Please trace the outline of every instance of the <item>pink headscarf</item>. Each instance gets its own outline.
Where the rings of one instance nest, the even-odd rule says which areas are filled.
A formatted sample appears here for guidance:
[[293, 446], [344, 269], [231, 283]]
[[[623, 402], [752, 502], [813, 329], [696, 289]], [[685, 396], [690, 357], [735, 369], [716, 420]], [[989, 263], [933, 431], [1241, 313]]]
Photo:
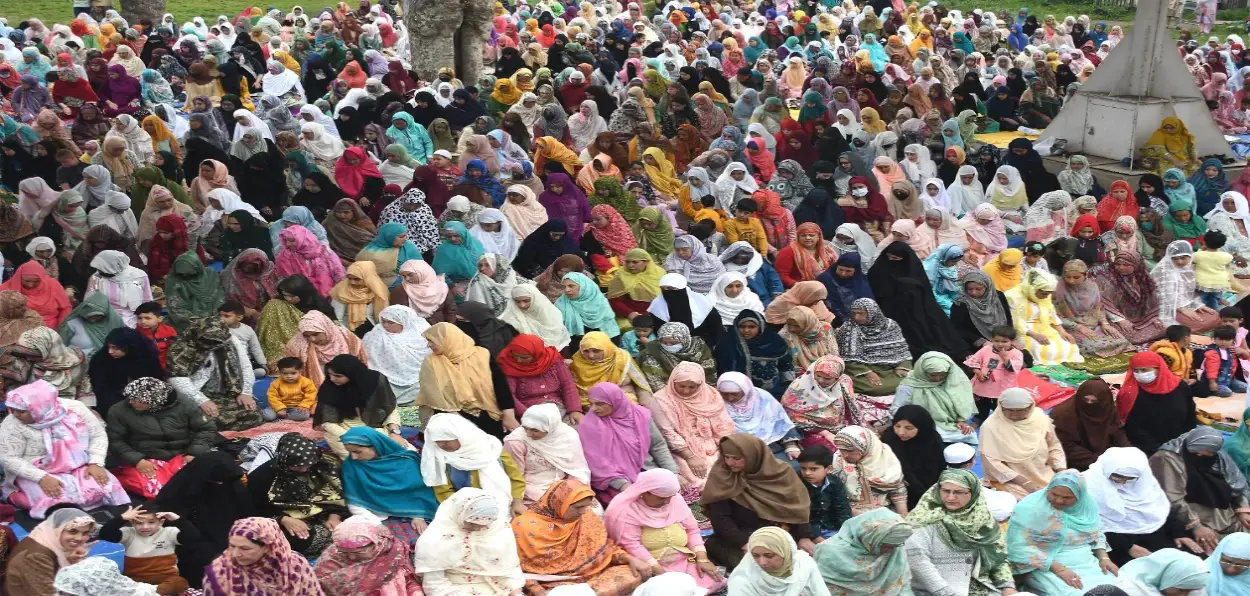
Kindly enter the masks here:
[[591, 486], [600, 491], [607, 490], [612, 479], [623, 478], [632, 483], [636, 481], [650, 448], [650, 410], [632, 403], [619, 386], [611, 383], [598, 383], [587, 392], [589, 401], [611, 404], [613, 411], [606, 419], [588, 410], [583, 420], [576, 428], [583, 441], [583, 447], [589, 467], [592, 471]]
[[57, 204], [62, 193], [53, 189], [41, 178], [27, 178], [19, 183], [18, 210], [31, 224], [37, 231], [42, 225], [44, 220]]
[[418, 283], [410, 283], [405, 279], [401, 282], [408, 299], [408, 306], [414, 310], [420, 317], [427, 318], [443, 306], [449, 289], [442, 274], [437, 274], [429, 264], [422, 260], [413, 259], [405, 262], [400, 267], [399, 271], [401, 275], [405, 273], [415, 273], [419, 279]]
[[275, 259], [275, 269], [280, 279], [296, 274], [302, 274], [308, 278], [321, 296], [326, 296], [337, 282], [345, 277], [345, 271], [339, 258], [319, 241], [308, 229], [298, 225], [288, 225], [278, 236], [285, 246], [287, 239], [295, 238], [296, 244], [295, 248], [286, 247]]
[[51, 474], [67, 474], [87, 464], [89, 458], [88, 447], [89, 431], [85, 421], [80, 415], [67, 409], [61, 404], [57, 388], [42, 379], [23, 386], [8, 393], [6, 404], [9, 409], [28, 411], [35, 421], [30, 426], [40, 430], [45, 444], [46, 455], [32, 462], [41, 470]]
[[279, 525], [270, 518], [250, 517], [235, 521], [228, 535], [242, 537], [264, 545], [268, 551], [257, 563], [250, 565], [238, 565], [227, 553], [220, 556], [205, 569], [204, 587], [207, 592], [225, 594], [282, 594], [286, 596], [315, 596], [323, 594], [323, 590], [306, 559], [292, 550]]
[[[678, 476], [667, 470], [659, 468], [640, 473], [632, 484], [613, 499], [606, 511], [604, 521], [610, 537], [617, 540], [631, 528], [636, 527], [662, 528], [693, 518], [689, 508], [682, 498], [670, 498], [667, 506], [657, 509], [640, 502], [641, 494], [651, 493], [661, 497], [674, 497], [680, 493], [680, 482]], [[697, 545], [686, 545], [691, 548]]]

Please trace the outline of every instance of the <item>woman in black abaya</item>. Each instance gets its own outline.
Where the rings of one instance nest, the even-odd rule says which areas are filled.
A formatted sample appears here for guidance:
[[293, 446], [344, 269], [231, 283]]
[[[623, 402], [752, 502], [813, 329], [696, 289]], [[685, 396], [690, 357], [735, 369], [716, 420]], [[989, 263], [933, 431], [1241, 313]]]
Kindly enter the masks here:
[[898, 323], [913, 355], [917, 359], [926, 352], [935, 351], [945, 353], [958, 363], [968, 355], [968, 346], [937, 303], [921, 261], [906, 243], [895, 240], [880, 254], [867, 274], [875, 298], [886, 316]]
[[908, 510], [913, 510], [925, 492], [936, 483], [946, 464], [943, 454], [944, 445], [931, 415], [924, 407], [911, 404], [900, 407], [893, 417], [892, 425], [884, 430], [881, 441], [890, 447], [900, 462], [908, 491]]

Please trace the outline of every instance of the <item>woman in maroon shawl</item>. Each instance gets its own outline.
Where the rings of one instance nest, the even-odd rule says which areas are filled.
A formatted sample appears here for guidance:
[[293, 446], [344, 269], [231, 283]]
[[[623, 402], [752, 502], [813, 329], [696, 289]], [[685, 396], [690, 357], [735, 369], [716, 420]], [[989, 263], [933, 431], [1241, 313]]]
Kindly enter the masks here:
[[132, 114], [140, 109], [141, 85], [138, 79], [128, 74], [123, 66], [118, 63], [108, 67], [108, 84], [103, 93], [98, 93], [103, 102], [105, 116], [114, 117], [124, 114]]
[[587, 89], [589, 85], [584, 74], [579, 71], [572, 73], [569, 77], [569, 81], [560, 88], [561, 105], [565, 108], [566, 113], [571, 114], [577, 112], [581, 105], [587, 98]]
[[[170, 270], [175, 259], [187, 251], [189, 246], [188, 234], [184, 220], [176, 213], [159, 218], [155, 225], [157, 233], [152, 239], [150, 243], [147, 266], [147, 272], [152, 283], [158, 283], [163, 280]], [[207, 264], [208, 260], [202, 248], [197, 243], [196, 250], [202, 261]]]
[[[839, 198], [838, 203], [843, 212], [845, 222], [858, 225], [877, 239], [883, 234], [888, 233], [891, 217], [884, 197], [878, 192], [874, 190], [867, 178], [860, 176], [853, 176], [848, 182], [849, 192], [847, 196]], [[865, 194], [857, 195], [856, 192], [866, 190]]]
[[793, 120], [784, 120], [781, 126], [782, 130], [777, 134], [777, 157], [778, 163], [788, 159], [798, 162], [806, 172], [819, 158], [819, 154], [816, 148], [812, 143], [810, 138], [797, 122]]
[[432, 165], [421, 165], [414, 170], [413, 180], [403, 189], [404, 193], [414, 188], [419, 189], [425, 193], [425, 201], [432, 211], [436, 218], [440, 216], [446, 208], [447, 202], [451, 199], [450, 189], [439, 179], [437, 171]]
[[[549, 220], [563, 219], [568, 223], [568, 234], [576, 241], [580, 241], [584, 231], [585, 223], [590, 220], [590, 212], [591, 208], [583, 192], [566, 173], [553, 173], [548, 176], [546, 190], [538, 197], [539, 203], [546, 209]], [[560, 189], [558, 193], [553, 189]]]
[[97, 57], [89, 60], [86, 68], [88, 76], [88, 80], [93, 89], [98, 96], [105, 92], [109, 85], [108, 69], [109, 65], [107, 60], [101, 57]]
[[384, 85], [401, 96], [406, 98], [408, 93], [416, 90], [416, 86], [411, 77], [399, 61], [390, 61], [388, 64], [388, 70], [387, 74], [383, 75], [382, 81]]
[[226, 299], [239, 301], [244, 307], [245, 311], [254, 311], [257, 318], [267, 301], [278, 296], [276, 287], [279, 280], [275, 271], [274, 265], [262, 250], [250, 247], [242, 252], [223, 269], [222, 278]]
[[87, 103], [98, 102], [98, 97], [90, 83], [79, 76], [73, 67], [59, 71], [59, 80], [53, 85], [52, 96], [55, 103], [69, 108], [71, 117], [77, 118], [81, 107]]

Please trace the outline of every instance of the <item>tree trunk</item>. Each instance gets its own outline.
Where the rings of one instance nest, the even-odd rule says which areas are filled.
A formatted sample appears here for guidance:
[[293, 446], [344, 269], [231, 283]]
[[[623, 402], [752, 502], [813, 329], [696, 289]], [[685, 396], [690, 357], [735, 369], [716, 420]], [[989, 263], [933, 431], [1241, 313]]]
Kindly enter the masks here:
[[162, 16], [165, 11], [165, 0], [124, 0], [123, 6], [118, 7], [119, 12], [132, 26], [145, 19], [149, 20], [153, 23], [159, 23]]
[[455, 68], [455, 74], [466, 86], [476, 84], [482, 70], [482, 47], [488, 38], [492, 23], [493, 0], [459, 0], [450, 3], [443, 0], [406, 0], [404, 7], [404, 23], [408, 29], [413, 68], [423, 80], [435, 81], [439, 69], [446, 67]]

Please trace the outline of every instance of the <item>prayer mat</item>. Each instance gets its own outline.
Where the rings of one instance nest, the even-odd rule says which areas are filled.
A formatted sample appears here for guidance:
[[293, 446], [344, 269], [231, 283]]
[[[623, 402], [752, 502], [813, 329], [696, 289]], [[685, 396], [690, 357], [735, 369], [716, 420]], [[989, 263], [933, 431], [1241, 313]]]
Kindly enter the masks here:
[[398, 406], [397, 408], [401, 421], [401, 426], [406, 427], [411, 427], [419, 430], [421, 427], [421, 422], [419, 412], [419, 408], [414, 406]]
[[1199, 423], [1226, 432], [1234, 432], [1241, 423], [1242, 413], [1246, 405], [1246, 394], [1235, 394], [1226, 398], [1215, 397], [1201, 398], [1194, 398]]
[[312, 421], [308, 420], [301, 422], [286, 420], [279, 420], [262, 424], [253, 428], [241, 431], [220, 431], [220, 434], [228, 439], [244, 438], [251, 439], [270, 432], [277, 432], [281, 433], [296, 432], [309, 439], [320, 442], [323, 438], [323, 432], [312, 428]]
[[1122, 373], [1128, 371], [1129, 360], [1136, 352], [1123, 353], [1108, 357], [1101, 357], [1089, 355], [1085, 355], [1085, 361], [1080, 363], [1070, 363], [1064, 365], [1068, 368], [1096, 375]]
[[1028, 370], [1040, 377], [1044, 377], [1054, 384], [1066, 386], [1074, 388], [1094, 376], [1084, 371], [1076, 370], [1065, 365], [1039, 365], [1033, 367]]

